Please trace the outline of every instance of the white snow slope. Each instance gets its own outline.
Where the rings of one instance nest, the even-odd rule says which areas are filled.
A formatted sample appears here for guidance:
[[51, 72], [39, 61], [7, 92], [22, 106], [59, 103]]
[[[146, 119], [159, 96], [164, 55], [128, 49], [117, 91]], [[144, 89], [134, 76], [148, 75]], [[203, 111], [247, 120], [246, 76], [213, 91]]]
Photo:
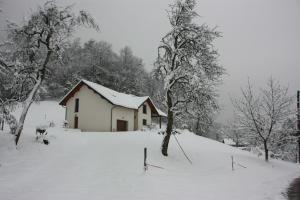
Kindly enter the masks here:
[[[160, 152], [160, 145], [163, 137], [154, 131], [118, 133], [83, 133], [72, 130], [65, 130], [59, 127], [64, 119], [64, 110], [54, 102], [42, 102], [32, 106], [25, 124], [24, 134], [20, 137], [20, 144], [16, 150], [11, 135], [4, 133], [0, 133], [0, 200], [33, 200], [37, 199], [50, 200], [72, 200], [97, 199], [101, 200], [114, 199], [131, 200], [135, 199], [188, 200], [196, 199], [211, 200], [220, 199], [237, 200], [284, 199], [283, 193], [290, 181], [300, 175], [300, 169], [299, 165], [276, 160], [272, 160], [268, 163], [252, 154], [203, 137], [196, 136], [186, 131], [177, 137], [193, 162], [192, 166], [186, 160], [175, 142], [174, 138], [171, 138], [169, 153], [169, 157], [163, 157]], [[34, 127], [46, 121], [53, 120], [56, 124], [55, 128], [49, 129], [50, 146], [38, 143], [34, 140]], [[160, 166], [165, 169], [150, 167], [147, 172], [143, 171], [143, 147], [148, 147], [148, 163]], [[236, 165], [234, 171], [231, 170], [231, 156], [239, 163], [248, 168]]]

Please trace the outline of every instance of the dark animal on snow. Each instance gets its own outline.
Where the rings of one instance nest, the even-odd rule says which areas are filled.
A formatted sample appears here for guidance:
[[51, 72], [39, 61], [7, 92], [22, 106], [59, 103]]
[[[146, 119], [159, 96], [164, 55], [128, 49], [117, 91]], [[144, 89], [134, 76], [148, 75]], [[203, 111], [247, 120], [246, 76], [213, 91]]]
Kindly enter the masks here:
[[42, 135], [47, 135], [47, 133], [46, 129], [38, 128], [36, 128], [36, 135], [40, 134], [39, 135], [41, 136]]
[[41, 137], [47, 135], [47, 130], [44, 128], [36, 128], [36, 140], [37, 140]]
[[44, 138], [43, 143], [46, 145], [50, 144], [49, 143], [49, 141], [45, 139]]
[[[47, 135], [47, 130], [44, 128], [36, 128], [36, 140], [37, 140], [41, 137]], [[49, 143], [50, 142], [46, 139], [44, 139], [42, 140], [45, 145], [48, 145]]]

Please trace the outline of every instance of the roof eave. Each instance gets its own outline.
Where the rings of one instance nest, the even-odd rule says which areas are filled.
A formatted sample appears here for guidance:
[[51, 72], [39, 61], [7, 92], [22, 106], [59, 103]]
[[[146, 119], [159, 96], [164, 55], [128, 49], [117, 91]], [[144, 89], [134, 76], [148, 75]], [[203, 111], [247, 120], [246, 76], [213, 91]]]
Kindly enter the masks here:
[[71, 94], [74, 89], [83, 81], [81, 80], [66, 94], [59, 102], [59, 105], [64, 106], [66, 106], [67, 97]]
[[80, 80], [69, 92], [65, 95], [59, 103], [59, 105], [66, 106], [66, 103], [74, 94], [71, 93], [78, 87], [80, 87], [83, 85], [80, 86], [80, 84], [84, 84], [85, 85], [90, 89], [97, 94], [102, 98], [106, 100], [113, 105], [117, 105], [115, 104], [108, 99], [106, 98], [90, 86], [83, 80]]

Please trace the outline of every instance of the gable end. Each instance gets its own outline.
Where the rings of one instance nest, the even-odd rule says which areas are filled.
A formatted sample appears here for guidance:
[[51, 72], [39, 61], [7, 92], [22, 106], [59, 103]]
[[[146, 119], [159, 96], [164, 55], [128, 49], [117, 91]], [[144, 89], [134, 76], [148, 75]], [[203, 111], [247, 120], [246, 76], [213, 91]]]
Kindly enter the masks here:
[[107, 101], [111, 104], [114, 105], [114, 104], [98, 92], [94, 89], [82, 81], [80, 81], [76, 86], [67, 93], [59, 103], [59, 105], [66, 106], [66, 104], [70, 98], [74, 96], [80, 89], [84, 84], [86, 86], [95, 93], [99, 95], [99, 96]]

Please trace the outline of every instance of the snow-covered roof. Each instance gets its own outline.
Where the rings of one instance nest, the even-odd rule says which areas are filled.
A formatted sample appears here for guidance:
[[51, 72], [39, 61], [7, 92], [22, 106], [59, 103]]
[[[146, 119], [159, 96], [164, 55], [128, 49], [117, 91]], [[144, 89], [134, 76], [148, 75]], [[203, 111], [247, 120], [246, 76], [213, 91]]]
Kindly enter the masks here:
[[83, 83], [89, 87], [97, 93], [103, 97], [111, 103], [115, 105], [133, 109], [138, 109], [145, 101], [149, 100], [153, 106], [153, 107], [160, 117], [161, 116], [166, 117], [167, 115], [157, 108], [155, 106], [149, 97], [149, 96], [138, 97], [138, 96], [122, 93], [113, 90], [96, 83], [89, 81], [83, 79], [75, 86], [69, 91], [69, 93], [64, 96], [60, 102], [61, 105], [65, 105], [66, 101], [76, 92], [76, 88], [81, 84]]
[[167, 114], [166, 114], [162, 111], [160, 109], [156, 108], [157, 111], [159, 116], [166, 117], [167, 117]]
[[118, 92], [103, 86], [96, 83], [85, 80], [82, 80], [84, 83], [92, 88], [97, 92], [103, 96], [112, 103], [112, 104], [121, 106], [134, 109], [138, 109], [149, 97], [147, 96], [139, 97], [132, 95], [127, 94]]

